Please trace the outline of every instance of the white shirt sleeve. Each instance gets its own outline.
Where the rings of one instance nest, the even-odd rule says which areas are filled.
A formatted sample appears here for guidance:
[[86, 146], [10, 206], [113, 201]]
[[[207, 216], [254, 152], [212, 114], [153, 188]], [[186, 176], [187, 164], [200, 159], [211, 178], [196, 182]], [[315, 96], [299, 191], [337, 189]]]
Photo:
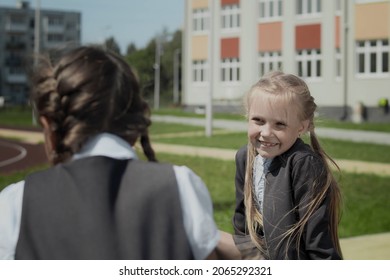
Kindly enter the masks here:
[[15, 258], [15, 252], [18, 239], [19, 235], [21, 219], [22, 205], [23, 196], [24, 188], [24, 180], [15, 184], [10, 185], [0, 192], [0, 259], [6, 260], [10, 260]]
[[213, 208], [211, 198], [207, 188], [201, 178], [195, 174], [192, 170], [184, 166], [174, 166], [174, 169], [178, 185], [185, 228], [188, 238], [194, 254], [195, 259], [205, 259], [216, 247], [220, 239], [219, 232], [213, 218]]

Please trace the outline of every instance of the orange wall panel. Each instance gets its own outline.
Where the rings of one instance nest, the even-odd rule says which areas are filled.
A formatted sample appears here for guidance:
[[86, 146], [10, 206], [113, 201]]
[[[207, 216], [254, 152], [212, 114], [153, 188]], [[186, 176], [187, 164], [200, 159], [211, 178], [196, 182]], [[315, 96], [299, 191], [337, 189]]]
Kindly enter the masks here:
[[240, 2], [240, 0], [221, 0], [221, 6], [228, 5], [239, 4]]
[[390, 37], [390, 1], [385, 3], [375, 3], [361, 4], [355, 5], [355, 39], [360, 40], [381, 39]]
[[259, 24], [258, 27], [258, 51], [260, 52], [273, 51], [280, 51], [282, 48], [282, 23], [280, 22], [272, 22], [274, 23], [269, 23]]
[[208, 0], [192, 0], [192, 7], [191, 5], [192, 9], [208, 8]]
[[235, 58], [239, 57], [239, 38], [225, 38], [221, 39], [221, 57], [222, 59], [229, 58]]
[[321, 25], [319, 24], [313, 24], [311, 25], [306, 25], [296, 26], [295, 29], [295, 46], [297, 50], [304, 49], [320, 49], [321, 47]]
[[340, 16], [336, 16], [335, 19], [335, 48], [340, 48], [341, 46], [340, 41], [341, 43], [341, 20]]
[[193, 36], [192, 41], [192, 54], [191, 56], [192, 60], [207, 60], [208, 56], [208, 36], [206, 35], [202, 35], [204, 36]]

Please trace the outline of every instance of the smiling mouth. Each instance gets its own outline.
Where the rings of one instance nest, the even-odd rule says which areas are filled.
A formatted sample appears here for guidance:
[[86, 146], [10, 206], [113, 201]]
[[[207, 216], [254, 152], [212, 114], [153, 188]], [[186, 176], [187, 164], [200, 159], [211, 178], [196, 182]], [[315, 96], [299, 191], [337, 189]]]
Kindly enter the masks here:
[[263, 147], [267, 147], [265, 148], [274, 147], [278, 145], [278, 143], [273, 143], [269, 142], [259, 141], [259, 142], [262, 148]]

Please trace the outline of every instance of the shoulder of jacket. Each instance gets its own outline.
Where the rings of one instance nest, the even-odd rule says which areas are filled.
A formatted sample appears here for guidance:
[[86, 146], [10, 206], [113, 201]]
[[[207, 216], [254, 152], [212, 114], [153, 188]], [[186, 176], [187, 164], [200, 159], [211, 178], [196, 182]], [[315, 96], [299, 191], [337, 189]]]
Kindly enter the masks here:
[[310, 146], [299, 139], [293, 146], [292, 148], [282, 155], [281, 156], [281, 160], [286, 162], [290, 162], [295, 165], [296, 164], [303, 164], [301, 165], [318, 163], [322, 162], [322, 161], [319, 155], [314, 152]]
[[239, 148], [237, 152], [236, 153], [236, 157], [235, 155], [236, 160], [244, 158], [245, 159], [246, 159], [248, 148], [247, 144]]

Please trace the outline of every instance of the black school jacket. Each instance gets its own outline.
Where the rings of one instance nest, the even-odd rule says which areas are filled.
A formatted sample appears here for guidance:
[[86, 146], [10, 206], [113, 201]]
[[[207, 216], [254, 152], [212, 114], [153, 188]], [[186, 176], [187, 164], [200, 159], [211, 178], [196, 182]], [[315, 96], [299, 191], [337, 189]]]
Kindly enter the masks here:
[[[297, 249], [294, 240], [287, 249], [287, 241], [282, 239], [282, 235], [304, 215], [306, 203], [310, 201], [310, 197], [315, 191], [310, 188], [314, 180], [325, 180], [326, 172], [322, 160], [299, 138], [292, 147], [285, 153], [273, 159], [266, 177], [263, 205], [264, 235], [270, 259], [286, 259], [286, 248], [287, 250], [287, 259], [342, 259], [333, 245], [330, 228], [330, 219], [328, 210], [329, 196], [324, 200], [308, 223], [300, 246]], [[243, 194], [247, 152], [247, 146], [243, 146], [236, 154], [236, 175], [235, 179], [236, 191], [236, 207], [233, 219], [235, 234], [240, 236], [249, 235], [245, 221], [244, 192]], [[297, 204], [297, 211], [292, 211]]]

